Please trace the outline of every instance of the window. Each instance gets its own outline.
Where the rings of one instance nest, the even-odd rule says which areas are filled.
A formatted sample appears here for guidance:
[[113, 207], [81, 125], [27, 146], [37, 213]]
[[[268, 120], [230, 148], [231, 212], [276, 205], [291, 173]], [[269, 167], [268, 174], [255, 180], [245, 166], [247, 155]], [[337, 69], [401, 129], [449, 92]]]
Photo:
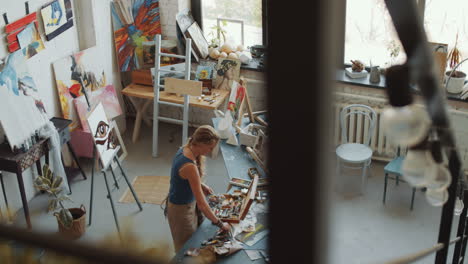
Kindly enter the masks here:
[[347, 0], [346, 7], [346, 21], [345, 44], [344, 63], [349, 64], [351, 60], [360, 60], [368, 67], [371, 61], [373, 65], [386, 66], [393, 64], [401, 63], [407, 60], [389, 14], [385, 5], [384, 0]]
[[[448, 49], [449, 51], [454, 47], [457, 34], [458, 32], [458, 39], [457, 46], [461, 54], [461, 60], [468, 58], [468, 19], [465, 14], [468, 14], [468, 1], [464, 0], [426, 0], [425, 6], [424, 23], [427, 36], [429, 41], [448, 44]], [[464, 62], [458, 69], [468, 73], [468, 62]]]
[[[201, 0], [201, 15], [202, 29], [207, 40], [209, 42], [218, 35], [215, 27], [218, 25], [218, 20], [220, 20], [219, 25], [226, 33], [226, 41], [232, 40], [234, 44], [241, 44], [244, 38], [244, 47], [263, 44], [262, 10], [262, 0], [239, 0], [235, 1], [229, 0]], [[225, 42], [221, 35], [221, 42]]]

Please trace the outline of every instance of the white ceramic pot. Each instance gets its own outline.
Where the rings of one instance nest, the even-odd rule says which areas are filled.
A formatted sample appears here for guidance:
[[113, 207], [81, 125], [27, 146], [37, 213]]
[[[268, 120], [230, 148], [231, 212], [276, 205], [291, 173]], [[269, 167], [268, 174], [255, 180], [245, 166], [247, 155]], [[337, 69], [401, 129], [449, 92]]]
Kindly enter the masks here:
[[[464, 82], [466, 78], [466, 74], [462, 72], [458, 72], [460, 73], [464, 76], [460, 77], [451, 77], [448, 83], [447, 88], [447, 92], [452, 93], [458, 93], [462, 92], [464, 84]], [[449, 75], [451, 71], [449, 71], [445, 73], [445, 83], [446, 83], [448, 79], [448, 75]]]

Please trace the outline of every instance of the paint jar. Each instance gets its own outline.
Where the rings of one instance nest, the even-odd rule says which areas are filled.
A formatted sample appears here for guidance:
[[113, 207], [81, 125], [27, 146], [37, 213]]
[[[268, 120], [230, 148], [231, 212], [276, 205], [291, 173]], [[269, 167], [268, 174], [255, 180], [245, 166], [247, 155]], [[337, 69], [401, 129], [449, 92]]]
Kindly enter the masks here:
[[370, 70], [369, 81], [369, 82], [374, 83], [379, 83], [380, 81], [380, 70], [378, 66], [372, 66]]

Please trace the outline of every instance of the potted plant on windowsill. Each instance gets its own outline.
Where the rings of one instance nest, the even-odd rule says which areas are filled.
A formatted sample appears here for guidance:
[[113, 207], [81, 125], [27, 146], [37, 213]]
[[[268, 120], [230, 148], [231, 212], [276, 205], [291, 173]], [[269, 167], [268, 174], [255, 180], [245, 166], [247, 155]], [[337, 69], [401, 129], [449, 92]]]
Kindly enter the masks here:
[[458, 37], [458, 33], [457, 35], [455, 44], [453, 48], [450, 52], [448, 57], [449, 65], [451, 70], [446, 72], [445, 75], [447, 92], [452, 93], [458, 93], [462, 92], [464, 84], [466, 77], [466, 73], [459, 71], [455, 70], [459, 65], [461, 58], [461, 54], [457, 47]]
[[59, 233], [70, 239], [76, 239], [80, 237], [84, 234], [85, 230], [86, 211], [83, 205], [79, 208], [66, 208], [63, 204], [66, 200], [71, 201], [67, 194], [62, 194], [63, 190], [61, 186], [63, 182], [63, 178], [53, 174], [48, 165], [49, 164], [44, 164], [43, 169], [43, 175], [36, 178], [33, 185], [38, 189], [47, 192], [52, 198], [48, 204], [48, 212], [53, 211], [58, 223]]

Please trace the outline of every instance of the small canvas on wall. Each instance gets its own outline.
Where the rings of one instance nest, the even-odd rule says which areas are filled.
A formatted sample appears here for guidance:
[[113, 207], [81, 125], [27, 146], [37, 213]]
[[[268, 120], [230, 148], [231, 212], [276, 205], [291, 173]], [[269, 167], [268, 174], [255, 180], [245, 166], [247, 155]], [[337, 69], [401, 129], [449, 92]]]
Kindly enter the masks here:
[[32, 78], [27, 69], [26, 59], [23, 55], [22, 51], [17, 51], [9, 55], [5, 60], [4, 64], [0, 64], [0, 121], [8, 140], [12, 150], [21, 148], [21, 145], [28, 141], [35, 133], [39, 129], [49, 122], [43, 102], [39, 96], [38, 90]]
[[111, 7], [111, 12], [113, 24], [115, 48], [116, 48], [118, 68], [123, 72], [144, 68], [143, 53], [143, 42], [153, 41], [156, 34], [161, 34], [160, 12], [159, 7], [159, 0], [113, 0]]
[[95, 108], [89, 115], [87, 121], [92, 134], [94, 143], [98, 152], [102, 166], [105, 170], [107, 168], [116, 154], [120, 149], [120, 145], [116, 130], [115, 129], [108, 120], [103, 106], [100, 102]]
[[22, 50], [23, 54], [26, 58], [30, 58], [35, 55], [39, 52], [43, 50], [44, 50], [44, 45], [42, 41], [41, 37], [36, 27], [36, 23], [30, 23], [19, 33], [18, 33], [17, 37], [19, 44], [19, 45]]
[[[9, 52], [13, 52], [25, 47], [20, 47], [20, 44], [18, 40], [18, 36], [29, 24], [34, 23], [35, 25], [36, 31], [38, 27], [36, 12], [34, 12], [24, 17], [6, 25], [5, 26], [5, 33], [8, 35], [6, 36], [7, 42], [8, 50]], [[27, 36], [27, 33], [26, 35], [23, 35], [23, 41], [25, 36]]]
[[46, 35], [46, 39], [49, 41], [73, 26], [73, 16], [72, 9], [71, 0], [55, 0], [50, 3], [42, 7], [41, 14], [44, 26], [44, 30]]

